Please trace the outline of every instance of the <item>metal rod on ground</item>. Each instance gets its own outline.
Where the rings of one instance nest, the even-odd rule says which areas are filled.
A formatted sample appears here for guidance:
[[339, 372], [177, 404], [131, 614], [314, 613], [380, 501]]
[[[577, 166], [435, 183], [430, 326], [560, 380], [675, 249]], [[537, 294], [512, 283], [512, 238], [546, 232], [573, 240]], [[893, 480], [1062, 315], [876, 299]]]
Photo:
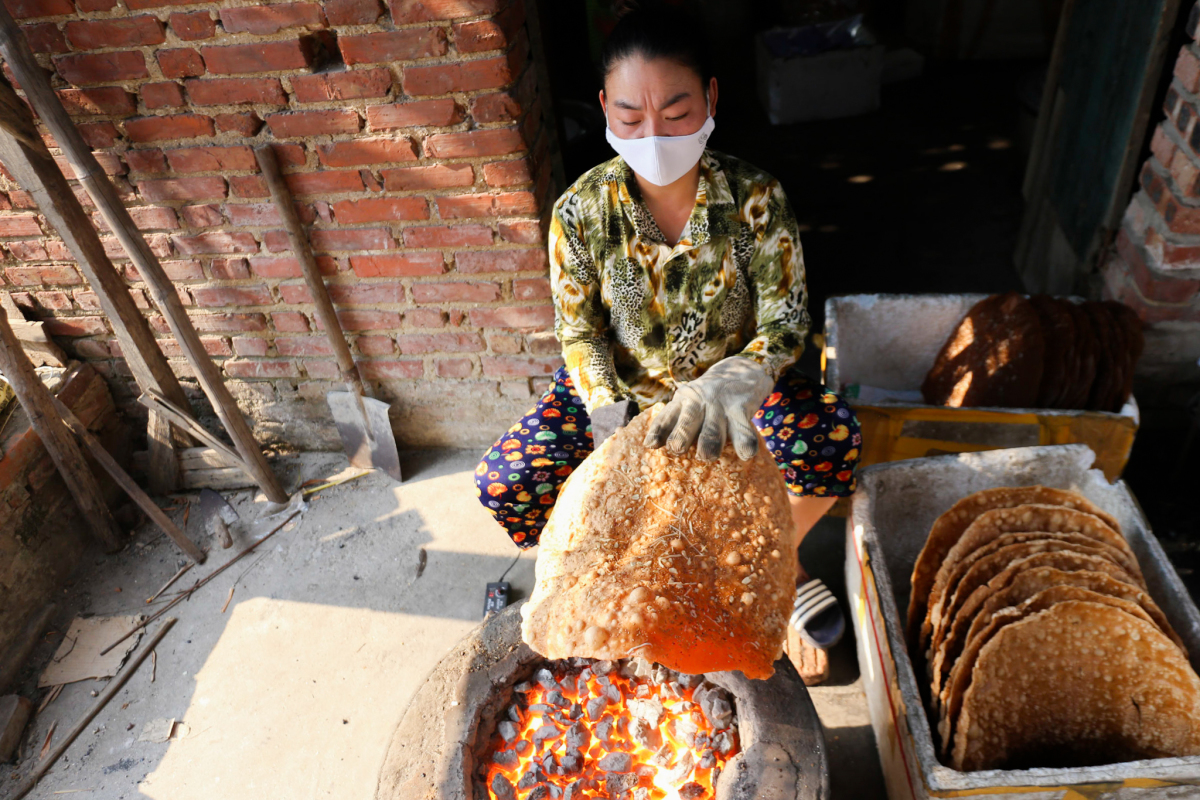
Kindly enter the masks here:
[[30, 104], [48, 128], [106, 223], [126, 251], [147, 287], [148, 292], [166, 320], [180, 348], [245, 463], [268, 498], [275, 503], [285, 503], [288, 499], [216, 366], [207, 354], [196, 330], [182, 305], [175, 287], [131, 218], [115, 187], [106, 175], [51, 87], [47, 73], [38, 65], [7, 8], [0, 7], [0, 52], [24, 91]]
[[16, 792], [8, 800], [19, 800], [33, 790], [38, 782], [105, 706], [121, 689], [154, 649], [177, 621], [174, 617], [165, 619], [160, 628], [142, 649], [120, 673], [106, 687], [90, 710], [79, 720], [66, 736], [37, 766], [29, 777], [17, 788]]
[[298, 510], [261, 538], [241, 551], [228, 562], [217, 569], [209, 575], [199, 580], [190, 588], [182, 592], [163, 608], [136, 626], [102, 650], [99, 655], [105, 655], [119, 644], [166, 612], [176, 604], [189, 596], [274, 535], [302, 512]]
[[260, 145], [254, 152], [271, 197], [283, 220], [285, 230], [312, 298], [317, 317], [324, 329], [333, 351], [342, 381], [349, 385], [349, 392], [327, 392], [327, 401], [351, 464], [360, 467], [381, 469], [398, 481], [402, 480], [400, 463], [386, 403], [371, 397], [352, 355], [304, 228], [297, 214], [294, 202], [271, 145]]
[[204, 563], [206, 556], [204, 552], [186, 536], [121, 467], [111, 455], [69, 408], [55, 397], [50, 395], [55, 408], [68, 427], [88, 448], [97, 462], [108, 472], [113, 479], [153, 522], [163, 530], [190, 559], [197, 563]]
[[112, 516], [99, 485], [70, 432], [55, 407], [53, 396], [41, 381], [12, 330], [5, 314], [0, 314], [0, 369], [29, 418], [31, 426], [43, 443], [91, 530], [109, 553], [123, 548], [125, 538]]

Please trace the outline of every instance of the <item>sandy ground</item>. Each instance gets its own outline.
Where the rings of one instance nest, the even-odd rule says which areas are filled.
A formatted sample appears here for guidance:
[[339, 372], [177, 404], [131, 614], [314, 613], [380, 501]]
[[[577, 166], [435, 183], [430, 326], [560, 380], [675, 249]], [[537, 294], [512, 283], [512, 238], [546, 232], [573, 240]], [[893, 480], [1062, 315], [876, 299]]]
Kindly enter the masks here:
[[[157, 649], [155, 668], [148, 660], [29, 796], [45, 800], [76, 796], [89, 799], [242, 800], [373, 797], [387, 743], [409, 700], [429, 670], [481, 617], [485, 582], [497, 580], [507, 567], [517, 600], [532, 591], [535, 552], [518, 554], [477, 502], [471, 474], [479, 454], [459, 451], [427, 451], [406, 455], [403, 485], [376, 473], [314, 495], [299, 520], [167, 613], [179, 620]], [[62, 596], [54, 630], [63, 631], [76, 614], [150, 614], [164, 605], [144, 603], [183, 563], [173, 545], [153, 527], [143, 525], [120, 555], [91, 557]], [[834, 650], [831, 682], [811, 692], [827, 731], [835, 799], [884, 796], [851, 640]], [[32, 766], [52, 724], [56, 742], [90, 706], [104, 681], [72, 683], [30, 724], [18, 764], [0, 771], [0, 796], [7, 794]], [[251, 490], [226, 494], [243, 520], [234, 526], [234, 547], [224, 551], [200, 533], [198, 519], [191, 519], [189, 534], [210, 550], [209, 560], [179, 581], [183, 588], [226, 562], [269, 527], [266, 499]], [[842, 521], [826, 520], [810, 536], [801, 554], [811, 570], [840, 590]], [[285, 485], [354, 471], [336, 454], [309, 454], [288, 462]], [[36, 652], [23, 686], [25, 695], [40, 698], [35, 676], [61, 639], [52, 635]], [[169, 742], [138, 741], [147, 722], [173, 718], [182, 722]]]

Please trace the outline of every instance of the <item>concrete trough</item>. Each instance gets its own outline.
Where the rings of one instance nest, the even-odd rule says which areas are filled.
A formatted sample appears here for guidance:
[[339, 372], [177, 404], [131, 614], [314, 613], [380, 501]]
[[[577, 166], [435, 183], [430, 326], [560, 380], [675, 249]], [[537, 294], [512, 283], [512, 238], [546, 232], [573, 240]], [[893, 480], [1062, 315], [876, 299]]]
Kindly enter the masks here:
[[976, 800], [1135, 800], [1200, 797], [1200, 757], [1160, 758], [1081, 768], [959, 772], [938, 761], [931, 725], [923, 707], [917, 674], [904, 639], [912, 567], [934, 520], [958, 500], [974, 492], [994, 487], [1040, 485], [1077, 491], [1117, 518], [1142, 568], [1149, 591], [1185, 643], [1193, 668], [1200, 668], [1200, 613], [1156, 540], [1141, 509], [1124, 482], [1109, 483], [1100, 470], [1092, 468], [1095, 454], [1083, 444], [1018, 448], [949, 455], [874, 465], [864, 470], [847, 519], [846, 577], [861, 672], [890, 800], [914, 800], [968, 796]]

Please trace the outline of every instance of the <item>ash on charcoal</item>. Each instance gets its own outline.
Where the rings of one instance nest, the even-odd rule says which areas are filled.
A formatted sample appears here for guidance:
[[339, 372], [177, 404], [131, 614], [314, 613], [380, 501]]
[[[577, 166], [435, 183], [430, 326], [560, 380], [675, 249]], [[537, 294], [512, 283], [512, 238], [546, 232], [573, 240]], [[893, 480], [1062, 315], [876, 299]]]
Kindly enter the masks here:
[[545, 800], [549, 797], [550, 793], [549, 787], [544, 784], [541, 784], [534, 787], [525, 798], [525, 800]]
[[689, 750], [683, 752], [676, 764], [667, 774], [667, 778], [670, 783], [675, 784], [680, 783], [692, 775], [695, 765], [693, 753]]
[[643, 720], [649, 725], [656, 728], [661, 725], [666, 713], [663, 703], [657, 698], [651, 699], [636, 699], [628, 702], [627, 707], [634, 717]]
[[729, 755], [736, 745], [736, 741], [734, 733], [730, 730], [720, 731], [713, 739], [712, 744], [714, 750], [723, 756]]
[[559, 691], [549, 691], [546, 696], [547, 703], [559, 707], [567, 707], [569, 704], [564, 695]]
[[593, 664], [592, 669], [597, 676], [606, 676], [612, 672], [615, 666], [613, 662], [609, 661], [598, 661]]
[[681, 800], [696, 800], [701, 797], [706, 793], [706, 789], [701, 785], [695, 782], [689, 782], [679, 789], [679, 793]]
[[499, 723], [496, 730], [506, 743], [512, 743], [516, 738], [519, 732], [518, 728], [512, 721], [504, 720]]
[[631, 771], [633, 767], [632, 757], [629, 753], [621, 751], [616, 751], [608, 754], [601, 758], [597, 764], [599, 770], [609, 773], [626, 773]]
[[694, 746], [696, 736], [699, 731], [698, 725], [689, 717], [675, 718], [670, 724], [672, 729], [672, 734], [677, 738], [687, 743], [689, 747]]
[[519, 762], [518, 754], [513, 750], [502, 750], [496, 752], [493, 756], [492, 760], [496, 765], [507, 768], [511, 768], [517, 766]]
[[712, 750], [707, 750], [701, 757], [697, 765], [701, 769], [710, 769], [715, 765], [716, 761], [714, 753]]
[[606, 777], [605, 786], [611, 797], [614, 792], [619, 792], [628, 791], [634, 788], [638, 782], [638, 776], [631, 773], [611, 773]]
[[589, 749], [591, 738], [591, 733], [588, 728], [584, 724], [577, 722], [568, 729], [566, 733], [566, 745], [568, 749], [574, 749], [585, 751]]
[[649, 698], [652, 694], [652, 690], [650, 686], [645, 684], [640, 684], [635, 691], [635, 696], [639, 698]]
[[598, 720], [603, 714], [608, 704], [608, 698], [604, 695], [590, 699], [587, 703], [586, 709], [589, 720], [594, 721]]
[[611, 684], [606, 688], [606, 693], [609, 699], [613, 703], [619, 703], [622, 698], [620, 687], [615, 684]]
[[544, 776], [539, 768], [535, 765], [531, 765], [518, 781], [515, 788], [519, 791], [524, 791], [543, 782]]
[[683, 673], [678, 673], [677, 680], [684, 688], [693, 688], [700, 685], [704, 679], [703, 675], [691, 675]]
[[532, 740], [535, 750], [540, 751], [542, 746], [545, 742], [559, 737], [561, 733], [559, 729], [552, 725], [546, 724], [538, 728], [532, 736]]
[[608, 744], [611, 740], [612, 733], [614, 725], [611, 718], [605, 717], [596, 727], [596, 738], [603, 743]]
[[496, 774], [491, 783], [491, 791], [496, 800], [514, 800], [516, 793], [513, 786], [503, 774]]
[[575, 750], [570, 750], [563, 754], [560, 765], [561, 775], [574, 775], [580, 773], [583, 767], [584, 759], [583, 751]]
[[558, 688], [558, 683], [552, 671], [546, 668], [541, 668], [534, 673], [534, 680], [549, 692]]
[[533, 689], [533, 685], [528, 682], [519, 682], [512, 687], [514, 692], [523, 694], [527, 693]]
[[649, 763], [656, 767], [669, 767], [674, 760], [674, 748], [669, 744], [665, 744], [649, 759]]
[[555, 710], [555, 706], [544, 703], [537, 703], [529, 706], [528, 711], [532, 714], [546, 714]]
[[701, 707], [704, 714], [713, 728], [719, 731], [728, 727], [733, 715], [732, 705], [724, 698], [715, 696], [711, 693], [706, 697], [706, 701]]
[[634, 800], [650, 800], [651, 796], [649, 789], [643, 787], [635, 788], [632, 796]]
[[563, 795], [563, 800], [582, 800], [587, 787], [587, 782], [582, 779], [574, 781], [568, 785]]
[[634, 741], [646, 748], [652, 750], [656, 750], [662, 745], [662, 740], [661, 735], [657, 726], [651, 726], [645, 719], [634, 719], [630, 726], [630, 734]]
[[519, 724], [523, 724], [523, 717], [521, 708], [515, 704], [508, 706], [507, 714], [510, 721]]
[[515, 749], [518, 754], [523, 757], [528, 755], [532, 749], [532, 744], [527, 740], [522, 740], [515, 745]]
[[570, 720], [579, 720], [583, 715], [584, 711], [582, 706], [578, 703], [573, 703], [567, 715]]

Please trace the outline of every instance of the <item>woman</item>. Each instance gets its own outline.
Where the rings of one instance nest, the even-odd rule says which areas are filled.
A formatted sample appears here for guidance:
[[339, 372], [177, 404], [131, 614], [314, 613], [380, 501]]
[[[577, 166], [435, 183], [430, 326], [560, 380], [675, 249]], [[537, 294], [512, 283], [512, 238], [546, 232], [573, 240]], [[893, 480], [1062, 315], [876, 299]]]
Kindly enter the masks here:
[[[681, 455], [695, 444], [699, 458], [718, 458], [728, 436], [739, 458], [751, 459], [758, 445], [757, 426], [786, 479], [799, 541], [840, 496], [852, 494], [861, 441], [858, 424], [848, 406], [823, 386], [793, 369], [810, 328], [803, 262], [795, 219], [778, 182], [744, 161], [704, 148], [713, 127], [719, 86], [706, 68], [701, 41], [675, 13], [636, 9], [621, 18], [603, 49], [600, 102], [608, 122], [607, 139], [620, 156], [587, 171], [555, 204], [549, 232], [550, 271], [556, 310], [556, 328], [565, 363], [538, 404], [486, 453], [475, 474], [481, 500], [520, 548], [534, 547], [565, 478], [607, 437], [646, 407], [669, 400], [648, 431], [646, 445]], [[839, 639], [845, 624], [836, 600], [820, 580], [810, 580], [801, 567], [793, 625], [810, 645], [826, 649]]]

